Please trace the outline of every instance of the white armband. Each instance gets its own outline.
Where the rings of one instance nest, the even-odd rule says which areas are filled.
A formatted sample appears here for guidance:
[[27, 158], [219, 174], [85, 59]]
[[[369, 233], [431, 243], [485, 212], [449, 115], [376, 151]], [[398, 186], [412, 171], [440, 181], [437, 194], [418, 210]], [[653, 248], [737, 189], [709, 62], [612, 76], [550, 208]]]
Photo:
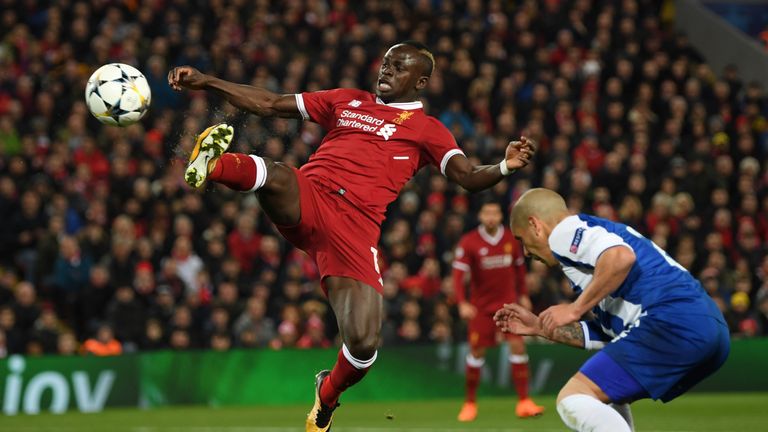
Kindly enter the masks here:
[[515, 172], [517, 170], [509, 170], [506, 163], [506, 159], [503, 159], [500, 163], [499, 165], [500, 171], [503, 176], [508, 176]]

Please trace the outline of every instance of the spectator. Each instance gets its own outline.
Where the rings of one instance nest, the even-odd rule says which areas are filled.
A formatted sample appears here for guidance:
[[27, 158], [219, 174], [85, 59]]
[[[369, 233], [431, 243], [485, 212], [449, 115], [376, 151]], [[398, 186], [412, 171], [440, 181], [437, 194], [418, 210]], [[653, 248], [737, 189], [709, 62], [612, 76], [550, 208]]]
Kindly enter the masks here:
[[172, 330], [170, 338], [170, 347], [175, 350], [186, 350], [193, 347], [190, 336], [188, 331], [180, 328]]
[[296, 347], [304, 349], [313, 348], [327, 348], [332, 346], [331, 342], [325, 335], [325, 326], [322, 319], [313, 313], [306, 321], [305, 330], [304, 334], [300, 337], [296, 343]]
[[15, 287], [16, 295], [16, 300], [12, 305], [16, 319], [16, 327], [26, 334], [30, 332], [35, 322], [41, 314], [40, 308], [37, 304], [35, 287], [30, 282], [21, 282]]
[[112, 329], [112, 327], [106, 324], [103, 324], [98, 327], [94, 338], [86, 340], [82, 347], [83, 354], [89, 354], [97, 356], [112, 356], [121, 354], [123, 352], [122, 345], [114, 336]]
[[256, 225], [253, 214], [244, 214], [237, 218], [237, 226], [229, 235], [227, 239], [228, 253], [239, 262], [241, 268], [245, 274], [252, 274], [254, 264], [259, 255], [261, 247], [261, 236], [255, 232]]
[[59, 334], [57, 341], [57, 351], [56, 351], [58, 355], [69, 356], [76, 355], [78, 351], [77, 341], [74, 333], [70, 332], [63, 332]]
[[185, 237], [177, 237], [174, 243], [171, 256], [176, 266], [176, 274], [183, 282], [186, 293], [198, 293], [199, 287], [197, 281], [197, 275], [203, 268], [203, 264], [202, 260], [192, 249], [192, 244], [189, 238]]
[[60, 247], [59, 254], [54, 266], [54, 284], [56, 291], [56, 302], [64, 317], [70, 320], [74, 319], [75, 315], [75, 307], [81, 291], [86, 285], [88, 280], [92, 264], [90, 256], [83, 256], [79, 246], [75, 238], [67, 236], [60, 238]]
[[140, 350], [150, 351], [162, 349], [168, 347], [165, 337], [164, 331], [161, 322], [156, 319], [150, 319], [145, 322], [146, 324], [143, 337], [140, 344]]
[[241, 345], [252, 347], [265, 347], [275, 336], [275, 332], [274, 323], [271, 318], [266, 317], [266, 306], [263, 300], [257, 297], [250, 297], [246, 303], [246, 308], [236, 320], [233, 327], [236, 339]]
[[[500, 183], [488, 193], [508, 207], [526, 189], [543, 184], [564, 194], [573, 211], [585, 210], [616, 218], [668, 247], [683, 266], [704, 277], [703, 284], [729, 314], [743, 303], [744, 277], [751, 279], [747, 314], [761, 324], [758, 297], [768, 278], [768, 167], [766, 159], [768, 100], [759, 83], [744, 83], [733, 66], [716, 75], [684, 37], [673, 33], [660, 20], [659, 2], [516, 2], [499, 9], [495, 2], [443, 2], [438, 19], [419, 3], [395, 1], [389, 9], [366, 3], [332, 2], [325, 20], [308, 22], [315, 14], [293, 15], [287, 3], [265, 2], [249, 10], [243, 2], [192, 3], [153, 15], [146, 4], [130, 14], [80, 1], [72, 32], [56, 32], [56, 18], [66, 11], [54, 3], [34, 23], [46, 32], [28, 31], [30, 15], [12, 3], [2, 28], [23, 49], [0, 64], [0, 217], [8, 223], [0, 224], [0, 322], [8, 352], [46, 349], [48, 342], [34, 334], [35, 308], [52, 303], [62, 328], [72, 328], [77, 343], [85, 340], [100, 322], [114, 322], [119, 340], [123, 330], [112, 315], [116, 287], [133, 287], [133, 298], [144, 312], [131, 327], [131, 342], [142, 344], [148, 333], [157, 334], [157, 319], [169, 344], [178, 350], [211, 345], [213, 333], [205, 333], [210, 308], [224, 306], [234, 324], [231, 345], [261, 346], [268, 337], [275, 346], [293, 346], [308, 324], [308, 302], [325, 302], [312, 261], [282, 240], [260, 212], [254, 194], [192, 193], [183, 184], [175, 158], [192, 150], [195, 135], [206, 125], [227, 118], [238, 124], [238, 147], [257, 142], [255, 150], [295, 166], [305, 163], [324, 135], [317, 124], [278, 119], [264, 123], [251, 121], [217, 99], [173, 92], [164, 81], [169, 65], [186, 63], [242, 83], [255, 82], [283, 94], [342, 85], [366, 88], [378, 64], [370, 64], [376, 53], [398, 39], [423, 39], [434, 51], [437, 67], [423, 98], [426, 110], [450, 126], [468, 157], [488, 163], [501, 159], [508, 138], [524, 134], [538, 140], [542, 150], [518, 178]], [[471, 216], [480, 199], [448, 183], [440, 173], [425, 170], [414, 178], [391, 208], [378, 247], [387, 314], [382, 330], [386, 342], [444, 340], [449, 333], [436, 305], [452, 293], [442, 283], [461, 232], [477, 223]], [[91, 119], [81, 98], [84, 79], [99, 65], [116, 61], [129, 62], [145, 73], [156, 96], [143, 122], [127, 128], [106, 128]], [[284, 37], [260, 47], [245, 43], [251, 24], [224, 19], [196, 36], [196, 23], [209, 16], [251, 16], [274, 16], [269, 30]], [[531, 288], [535, 308], [568, 299], [571, 290], [559, 276], [531, 264]], [[266, 307], [265, 316], [284, 330], [278, 335], [249, 325], [236, 329], [255, 294]], [[391, 26], [391, 10], [417, 17]], [[105, 36], [106, 29], [133, 29], [130, 37]], [[179, 46], [176, 28], [188, 28], [193, 36]], [[411, 294], [427, 299], [413, 317]], [[336, 327], [325, 322], [325, 337], [334, 341]], [[159, 25], [153, 17], [173, 17], [173, 25]], [[18, 279], [31, 283], [35, 298], [29, 303], [29, 290]], [[379, 31], [365, 33], [370, 23], [379, 23]], [[110, 15], [110, 26], [97, 25]], [[450, 334], [461, 330], [454, 321]]]
[[217, 351], [228, 351], [231, 346], [231, 338], [228, 332], [215, 332], [211, 337], [210, 342], [210, 346], [212, 350]]
[[41, 349], [45, 353], [56, 353], [59, 336], [63, 329], [55, 312], [52, 307], [47, 307], [43, 309], [35, 323], [31, 334], [33, 339], [37, 340], [40, 344]]
[[110, 328], [110, 332], [114, 331], [114, 335], [122, 344], [126, 351], [133, 351], [141, 340], [144, 327], [145, 311], [140, 302], [136, 300], [134, 290], [129, 286], [122, 286], [117, 288], [114, 299], [108, 304], [106, 315], [111, 321], [113, 328]]

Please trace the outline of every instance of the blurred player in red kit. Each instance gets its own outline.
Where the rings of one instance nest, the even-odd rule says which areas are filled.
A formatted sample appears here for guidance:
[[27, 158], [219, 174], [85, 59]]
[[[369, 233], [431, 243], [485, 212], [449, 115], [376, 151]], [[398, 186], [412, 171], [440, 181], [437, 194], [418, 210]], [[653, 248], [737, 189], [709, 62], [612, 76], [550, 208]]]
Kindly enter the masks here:
[[[480, 226], [462, 237], [457, 248], [453, 265], [453, 279], [460, 317], [468, 322], [468, 335], [470, 350], [466, 360], [466, 398], [458, 417], [459, 421], [467, 422], [475, 420], [478, 411], [476, 397], [482, 367], [485, 361], [485, 348], [497, 346], [500, 335], [492, 316], [503, 304], [518, 303], [530, 310], [531, 304], [525, 284], [525, 258], [520, 246], [510, 231], [504, 227], [501, 206], [495, 202], [486, 202], [481, 206], [478, 216]], [[528, 396], [528, 358], [522, 337], [505, 332], [504, 337], [509, 343], [512, 380], [519, 397], [515, 415], [522, 418], [538, 416], [543, 413], [543, 407], [537, 405]], [[465, 281], [469, 272], [470, 296], [467, 300]]]
[[315, 403], [307, 418], [306, 431], [327, 431], [331, 428], [332, 416], [342, 392], [361, 380], [375, 361], [383, 315], [382, 282], [377, 263], [377, 246], [387, 205], [395, 199], [403, 186], [423, 165], [434, 165], [446, 177], [473, 192], [493, 186], [516, 169], [526, 166], [535, 151], [533, 142], [525, 138], [510, 143], [506, 150], [505, 159], [494, 165], [474, 166], [465, 156], [446, 127], [425, 113], [417, 96], [427, 85], [434, 67], [434, 58], [428, 49], [419, 42], [409, 41], [392, 46], [382, 58], [374, 93], [352, 89], [337, 89], [296, 94], [277, 94], [263, 88], [232, 83], [204, 74], [189, 66], [177, 67], [168, 73], [169, 84], [173, 89], [214, 90], [236, 107], [263, 117], [284, 117], [316, 122], [328, 132], [307, 163], [299, 169], [253, 154], [225, 153], [233, 136], [233, 128], [223, 123], [210, 127], [199, 136], [185, 174], [185, 181], [198, 189], [207, 181], [214, 181], [240, 191], [257, 193], [261, 207], [287, 240], [310, 255], [316, 262], [321, 273], [321, 282], [336, 316], [343, 344], [332, 370], [318, 373], [315, 380]]

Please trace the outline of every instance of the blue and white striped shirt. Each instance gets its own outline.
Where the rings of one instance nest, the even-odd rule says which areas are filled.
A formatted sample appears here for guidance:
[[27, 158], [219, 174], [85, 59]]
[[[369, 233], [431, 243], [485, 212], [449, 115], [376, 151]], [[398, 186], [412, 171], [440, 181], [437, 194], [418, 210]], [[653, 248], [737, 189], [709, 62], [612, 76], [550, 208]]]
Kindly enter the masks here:
[[658, 246], [629, 226], [593, 216], [579, 214], [567, 217], [554, 228], [549, 238], [549, 245], [556, 259], [560, 262], [566, 276], [577, 294], [590, 289], [595, 267], [601, 254], [609, 248], [620, 246], [632, 249], [637, 259], [624, 282], [612, 293], [603, 299], [593, 310], [596, 316], [595, 321], [582, 321], [585, 338], [585, 349], [599, 349], [607, 342], [621, 337], [624, 332], [639, 324], [641, 317], [663, 310], [663, 314], [708, 314], [707, 295], [697, 280], [683, 267]]

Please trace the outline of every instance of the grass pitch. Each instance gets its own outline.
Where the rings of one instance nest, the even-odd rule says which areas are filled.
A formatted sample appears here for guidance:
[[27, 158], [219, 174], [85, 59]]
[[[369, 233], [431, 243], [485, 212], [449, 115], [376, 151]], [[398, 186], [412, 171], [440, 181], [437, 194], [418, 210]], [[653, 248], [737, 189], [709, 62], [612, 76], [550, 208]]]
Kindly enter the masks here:
[[[127, 409], [113, 409], [97, 414], [70, 413], [62, 415], [50, 415], [5, 417], [0, 419], [0, 431], [27, 432], [234, 432], [301, 432], [309, 405], [284, 407], [182, 407], [147, 410]], [[546, 406], [546, 413], [541, 418], [521, 420], [514, 417], [514, 398], [480, 398], [479, 403], [479, 417], [474, 423], [460, 424], [456, 419], [461, 400], [405, 402], [348, 403], [338, 409], [332, 432], [449, 432], [472, 431], [485, 432], [566, 431], [555, 410], [553, 397], [538, 397], [536, 401]], [[733, 393], [729, 394], [693, 394], [685, 396], [669, 404], [642, 401], [632, 405], [636, 428], [640, 432], [768, 431], [768, 393]]]

